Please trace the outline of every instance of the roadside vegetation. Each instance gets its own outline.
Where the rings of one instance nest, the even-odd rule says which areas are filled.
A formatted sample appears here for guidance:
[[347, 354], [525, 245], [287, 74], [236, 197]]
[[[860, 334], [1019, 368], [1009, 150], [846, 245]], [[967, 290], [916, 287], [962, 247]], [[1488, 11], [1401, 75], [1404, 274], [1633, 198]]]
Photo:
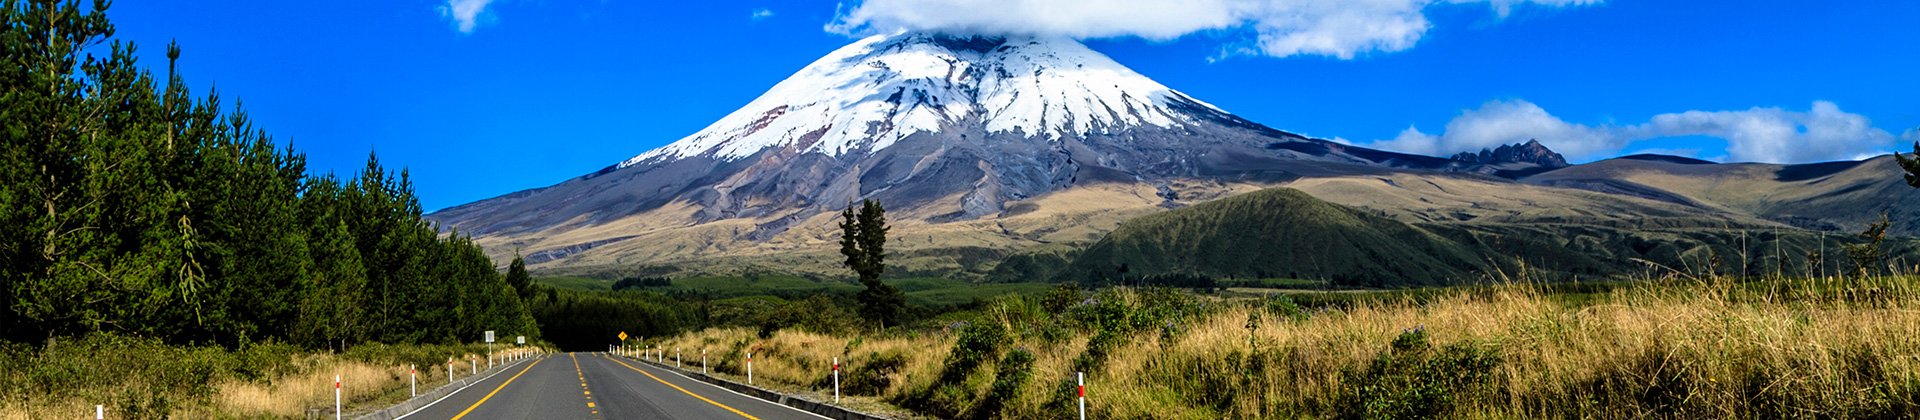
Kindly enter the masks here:
[[[92, 415], [95, 405], [103, 405], [110, 418], [315, 418], [332, 416], [335, 374], [342, 378], [343, 400], [348, 413], [378, 410], [405, 400], [409, 395], [409, 366], [417, 369], [420, 393], [448, 383], [447, 359], [456, 359], [453, 379], [469, 377], [474, 362], [485, 375], [487, 346], [478, 344], [452, 345], [358, 345], [345, 352], [316, 352], [292, 345], [273, 343], [251, 344], [241, 348], [171, 345], [152, 339], [102, 333], [81, 338], [57, 340], [39, 348], [15, 343], [0, 345], [0, 385], [9, 391], [0, 404], [0, 419], [79, 418]], [[506, 357], [543, 348], [495, 345], [495, 357]]]
[[[933, 329], [822, 333], [803, 325], [767, 333], [750, 328], [714, 328], [647, 343], [691, 354], [707, 350], [718, 373], [743, 377], [742, 352], [754, 352], [756, 384], [817, 395], [831, 393], [830, 363], [835, 356], [844, 362], [843, 391], [859, 400], [885, 403], [941, 418], [1052, 418], [1072, 415], [1074, 371], [1087, 372], [1089, 415], [1102, 418], [1203, 418], [1660, 417], [1911, 417], [1920, 414], [1920, 293], [1914, 276], [1860, 278], [1778, 279], [1744, 282], [1728, 278], [1671, 278], [1630, 283], [1595, 293], [1565, 293], [1522, 280], [1497, 285], [1434, 290], [1423, 293], [1276, 294], [1260, 297], [1198, 294], [1161, 288], [1060, 289], [1043, 297], [1008, 296]], [[1292, 296], [1315, 296], [1314, 303], [1303, 305]]]
[[[344, 373], [354, 403], [392, 400], [394, 386], [405, 386], [403, 362], [430, 368], [450, 357], [474, 354], [482, 330], [539, 339], [539, 331], [520, 297], [529, 286], [509, 284], [482, 250], [463, 234], [442, 232], [424, 219], [406, 171], [391, 171], [370, 155], [365, 170], [351, 177], [308, 173], [304, 155], [278, 142], [215, 93], [193, 91], [175, 68], [192, 68], [178, 45], [167, 46], [166, 75], [154, 75], [135, 62], [135, 46], [116, 39], [105, 1], [0, 1], [0, 130], [0, 331], [0, 418], [78, 418], [105, 404], [114, 418], [301, 417], [324, 396], [331, 406], [331, 376]], [[445, 376], [428, 373], [423, 385]]]

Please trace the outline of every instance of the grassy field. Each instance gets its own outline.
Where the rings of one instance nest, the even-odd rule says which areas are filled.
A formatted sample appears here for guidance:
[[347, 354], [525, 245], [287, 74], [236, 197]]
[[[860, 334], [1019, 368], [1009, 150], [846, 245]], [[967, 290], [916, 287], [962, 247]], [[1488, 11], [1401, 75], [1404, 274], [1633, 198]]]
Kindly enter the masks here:
[[[741, 276], [707, 276], [672, 279], [671, 286], [640, 288], [635, 290], [648, 290], [674, 295], [684, 294], [704, 296], [715, 299], [726, 299], [763, 296], [771, 296], [792, 299], [818, 294], [841, 295], [854, 295], [864, 288], [858, 284], [848, 281], [819, 281], [799, 276], [781, 275]], [[1037, 295], [1051, 288], [1050, 283], [977, 283], [945, 278], [918, 278], [886, 279], [885, 282], [901, 289], [908, 299], [908, 304], [928, 307], [955, 307], [1011, 294]], [[541, 277], [537, 282], [561, 288], [581, 290], [608, 290], [613, 282], [604, 280], [576, 277]]]
[[845, 391], [868, 403], [883, 403], [940, 418], [1052, 418], [1072, 413], [1074, 371], [1087, 371], [1089, 417], [1195, 419], [1215, 418], [1632, 417], [1913, 417], [1920, 411], [1920, 278], [1904, 277], [1787, 279], [1745, 282], [1728, 279], [1669, 279], [1627, 283], [1539, 286], [1520, 278], [1503, 285], [1368, 293], [1305, 293], [1233, 298], [1158, 290], [1113, 289], [1090, 294], [1050, 294], [1002, 299], [971, 318], [939, 329], [863, 336], [831, 336], [787, 329], [765, 337], [747, 328], [708, 329], [656, 342], [671, 348], [712, 352], [719, 373], [740, 375], [739, 354], [754, 351], [756, 383], [801, 392], [826, 393], [832, 357], [846, 364]]
[[[7, 390], [0, 401], [0, 419], [91, 418], [95, 405], [104, 405], [108, 418], [299, 418], [332, 413], [334, 376], [340, 375], [347, 413], [364, 412], [389, 406], [408, 399], [408, 365], [417, 365], [421, 392], [449, 383], [445, 364], [449, 357], [457, 360], [454, 378], [469, 376], [468, 360], [474, 360], [485, 370], [485, 345], [361, 345], [342, 353], [313, 353], [278, 344], [255, 345], [236, 350], [207, 347], [170, 346], [151, 340], [97, 333], [84, 338], [59, 340], [39, 350], [16, 344], [0, 350], [0, 382]], [[496, 355], [506, 356], [535, 350], [497, 349]]]
[[609, 290], [613, 282], [605, 280], [591, 278], [579, 277], [556, 276], [554, 277], [538, 277], [533, 280], [537, 283], [563, 289], [586, 290], [586, 291]]

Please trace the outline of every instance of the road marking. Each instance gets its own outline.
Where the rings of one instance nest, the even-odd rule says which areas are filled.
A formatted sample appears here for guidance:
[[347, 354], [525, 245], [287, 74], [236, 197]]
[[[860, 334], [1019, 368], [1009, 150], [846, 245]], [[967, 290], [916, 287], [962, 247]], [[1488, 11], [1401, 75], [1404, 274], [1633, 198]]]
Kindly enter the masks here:
[[[507, 369], [503, 369], [500, 371], [494, 372], [485, 377], [470, 382], [425, 405], [405, 414], [396, 417], [395, 420], [402, 420], [421, 412], [435, 405], [448, 399], [472, 386], [489, 379], [503, 372]], [[524, 360], [532, 360], [536, 361], [544, 359], [544, 357], [532, 359], [526, 359], [513, 364], [528, 363]]]
[[484, 403], [519, 377], [543, 360], [537, 360], [533, 363], [529, 364], [519, 372], [509, 378], [498, 387], [471, 406], [452, 418], [451, 420], [459, 420]]
[[616, 359], [610, 359], [614, 362], [644, 375], [660, 383], [680, 391], [688, 395], [734, 413], [750, 420], [759, 420], [758, 418], [731, 407], [712, 400], [694, 393], [683, 388], [668, 382], [652, 374]]
[[587, 402], [587, 406], [595, 419], [599, 419], [600, 414], [596, 405], [593, 401], [590, 390], [584, 377], [584, 372], [579, 365], [576, 354], [568, 353], [576, 370], [576, 376], [580, 379], [584, 398]]

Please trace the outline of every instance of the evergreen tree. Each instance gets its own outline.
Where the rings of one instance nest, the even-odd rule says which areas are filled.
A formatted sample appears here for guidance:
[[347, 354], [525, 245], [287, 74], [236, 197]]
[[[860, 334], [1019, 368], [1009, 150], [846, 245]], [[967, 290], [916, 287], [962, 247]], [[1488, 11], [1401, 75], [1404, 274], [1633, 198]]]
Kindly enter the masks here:
[[515, 286], [510, 286], [476, 243], [456, 233], [446, 234], [425, 220], [405, 170], [392, 174], [372, 155], [359, 177], [345, 181], [306, 174], [305, 157], [290, 148], [280, 148], [241, 111], [224, 109], [217, 94], [195, 98], [176, 70], [181, 50], [168, 46], [168, 74], [162, 83], [135, 65], [134, 45], [113, 41], [103, 1], [84, 11], [77, 2], [44, 0], [0, 1], [0, 90], [0, 212], [0, 339], [40, 343], [52, 337], [110, 331], [157, 337], [173, 343], [217, 343], [236, 346], [255, 340], [283, 339], [313, 347], [343, 348], [369, 339], [396, 343], [474, 340], [486, 329], [538, 337], [538, 331]]
[[506, 276], [506, 280], [507, 284], [513, 287], [520, 299], [524, 300], [530, 298], [534, 292], [532, 285], [532, 280], [526, 269], [523, 257], [516, 252], [514, 259], [510, 263]]
[[885, 268], [884, 264], [886, 235], [890, 228], [886, 224], [884, 209], [877, 201], [865, 200], [857, 211], [851, 204], [843, 211], [841, 253], [847, 257], [844, 264], [858, 275], [859, 280], [866, 288], [856, 296], [860, 303], [862, 316], [885, 327], [899, 324], [905, 308], [904, 294], [893, 286], [881, 282], [880, 278]]
[[1916, 188], [1920, 188], [1920, 142], [1914, 143], [1914, 153], [1912, 157], [1902, 155], [1896, 151], [1894, 155], [1899, 166], [1903, 167], [1906, 182], [1911, 186]]

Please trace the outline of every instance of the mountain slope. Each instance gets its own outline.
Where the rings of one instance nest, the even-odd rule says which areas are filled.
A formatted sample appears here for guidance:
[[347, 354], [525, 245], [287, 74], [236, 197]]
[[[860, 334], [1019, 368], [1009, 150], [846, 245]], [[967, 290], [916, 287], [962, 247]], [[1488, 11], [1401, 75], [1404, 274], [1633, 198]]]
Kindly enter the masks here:
[[1805, 229], [1854, 233], [1875, 221], [1885, 212], [1895, 222], [1891, 231], [1905, 236], [1920, 233], [1920, 208], [1920, 193], [1902, 182], [1902, 171], [1890, 155], [1864, 160], [1791, 165], [1744, 163], [1732, 164], [1640, 157], [1623, 157], [1532, 175], [1521, 180], [1531, 184], [1653, 196], [1661, 200], [1739, 213]]
[[1344, 284], [1393, 279], [1402, 284], [1439, 284], [1471, 279], [1485, 268], [1472, 250], [1391, 218], [1326, 202], [1298, 190], [1277, 188], [1237, 195], [1182, 209], [1141, 217], [1127, 222], [1075, 258], [1071, 275], [1109, 277], [1121, 274], [1142, 275], [1177, 273], [1246, 278], [1330, 278]]
[[[1373, 212], [1416, 226], [1459, 226], [1431, 231], [1498, 235], [1545, 225], [1577, 225], [1628, 232], [1638, 229], [1756, 229], [1803, 228], [1853, 230], [1893, 202], [1896, 221], [1914, 220], [1915, 193], [1885, 173], [1885, 162], [1791, 166], [1718, 165], [1667, 157], [1641, 156], [1570, 166], [1542, 140], [1442, 158], [1380, 151], [1296, 135], [1250, 122], [1151, 80], [1072, 40], [905, 33], [863, 39], [817, 60], [727, 117], [670, 144], [562, 183], [454, 207], [428, 215], [442, 226], [471, 235], [500, 261], [518, 251], [542, 271], [603, 276], [682, 271], [723, 272], [772, 271], [830, 276], [843, 274], [834, 251], [836, 211], [851, 202], [870, 198], [886, 204], [895, 227], [893, 274], [978, 276], [990, 271], [1003, 257], [1020, 251], [1073, 249], [1098, 241], [1127, 220], [1272, 187], [1293, 187], [1326, 201]], [[1897, 233], [1913, 228], [1896, 222]]]
[[[1131, 196], [1099, 209], [1130, 208], [1130, 213], [1189, 204], [1194, 192], [1181, 190], [1186, 183], [1217, 191], [1235, 183], [1265, 184], [1306, 177], [1381, 174], [1409, 168], [1448, 170], [1479, 167], [1474, 163], [1357, 148], [1279, 131], [1247, 121], [1146, 78], [1069, 39], [970, 37], [910, 33], [864, 39], [830, 54], [795, 74], [746, 106], [697, 133], [602, 170], [549, 187], [514, 193], [437, 212], [431, 217], [498, 250], [523, 250], [545, 265], [667, 263], [814, 236], [823, 215], [861, 198], [886, 202], [897, 221], [937, 224], [995, 219], [1022, 211], [1018, 206], [1058, 192], [1087, 188], [1099, 191], [1149, 189], [1143, 208]], [[665, 236], [680, 244], [669, 250], [636, 241], [654, 241]], [[1010, 235], [985, 241], [996, 247], [1028, 239]]]
[[[1292, 188], [1276, 188], [1237, 195], [1182, 209], [1137, 218], [1121, 224], [1112, 233], [1075, 256], [1055, 256], [1044, 253], [1020, 254], [995, 271], [994, 278], [1014, 280], [1039, 278], [1100, 282], [1137, 282], [1171, 274], [1249, 279], [1278, 278], [1325, 280], [1340, 286], [1388, 287], [1458, 283], [1509, 278], [1524, 273], [1530, 279], [1554, 281], [1726, 274], [1807, 276], [1842, 275], [1852, 269], [1841, 246], [1860, 242], [1853, 235], [1828, 234], [1780, 226], [1682, 227], [1652, 225], [1623, 226], [1583, 223], [1496, 223], [1450, 221], [1407, 223], [1368, 210], [1331, 203]], [[1906, 261], [1920, 254], [1920, 240], [1893, 237], [1884, 245], [1891, 262]], [[1048, 266], [1047, 262], [1069, 262], [1063, 270]]]

